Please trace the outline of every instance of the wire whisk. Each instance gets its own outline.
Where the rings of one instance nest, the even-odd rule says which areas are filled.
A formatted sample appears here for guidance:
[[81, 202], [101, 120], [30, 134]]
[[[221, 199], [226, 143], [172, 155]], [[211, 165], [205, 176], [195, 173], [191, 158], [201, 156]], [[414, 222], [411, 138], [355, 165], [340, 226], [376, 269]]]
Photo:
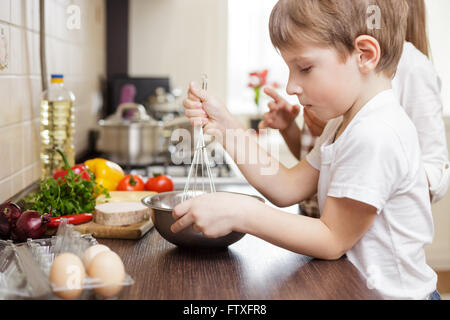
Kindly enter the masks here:
[[[195, 143], [196, 145], [192, 162], [186, 182], [182, 199], [183, 202], [189, 199], [205, 193], [207, 193], [208, 184], [210, 193], [215, 193], [216, 191], [207, 150], [206, 149], [205, 141], [203, 131], [203, 126], [200, 124], [194, 128], [197, 133], [198, 141]], [[206, 91], [207, 89], [207, 75], [202, 75], [202, 89]], [[200, 179], [198, 179], [199, 169], [201, 173]], [[191, 181], [193, 178], [193, 183], [191, 187]], [[205, 183], [205, 179], [209, 180]], [[200, 184], [198, 180], [202, 180]]]

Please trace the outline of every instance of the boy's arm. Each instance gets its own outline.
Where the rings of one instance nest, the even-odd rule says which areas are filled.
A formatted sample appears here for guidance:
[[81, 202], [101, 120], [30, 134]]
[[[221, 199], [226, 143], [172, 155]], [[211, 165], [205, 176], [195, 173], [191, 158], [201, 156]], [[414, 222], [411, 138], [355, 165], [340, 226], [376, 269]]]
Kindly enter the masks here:
[[285, 141], [291, 153], [299, 160], [300, 160], [301, 143], [301, 131], [295, 121], [294, 121], [284, 130], [280, 130], [280, 133]]
[[314, 195], [317, 191], [317, 187], [319, 176], [319, 171], [314, 168], [304, 159], [292, 168], [288, 169], [261, 147], [256, 140], [255, 136], [246, 131], [235, 121], [230, 117], [226, 127], [229, 129], [223, 132], [224, 139], [223, 146], [236, 163], [248, 182], [266, 197], [270, 201], [278, 207], [286, 207], [297, 203]]
[[321, 220], [299, 215], [295, 215], [278, 210], [255, 201], [254, 206], [246, 212], [240, 215], [236, 230], [241, 232], [248, 233], [263, 239], [273, 244], [298, 253], [321, 259], [332, 260], [338, 259], [354, 246], [371, 226], [377, 214], [375, 208], [367, 204], [346, 198], [339, 198], [327, 197]]

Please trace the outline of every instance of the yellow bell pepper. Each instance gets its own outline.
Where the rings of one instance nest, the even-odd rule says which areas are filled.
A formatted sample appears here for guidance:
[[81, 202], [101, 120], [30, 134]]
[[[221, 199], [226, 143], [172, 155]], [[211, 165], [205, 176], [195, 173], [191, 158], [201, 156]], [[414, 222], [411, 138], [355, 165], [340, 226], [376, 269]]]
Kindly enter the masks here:
[[115, 191], [119, 183], [125, 176], [123, 169], [117, 164], [108, 160], [100, 158], [94, 158], [96, 159], [87, 160], [84, 164], [94, 173], [96, 178], [95, 181], [101, 185], [109, 191]]

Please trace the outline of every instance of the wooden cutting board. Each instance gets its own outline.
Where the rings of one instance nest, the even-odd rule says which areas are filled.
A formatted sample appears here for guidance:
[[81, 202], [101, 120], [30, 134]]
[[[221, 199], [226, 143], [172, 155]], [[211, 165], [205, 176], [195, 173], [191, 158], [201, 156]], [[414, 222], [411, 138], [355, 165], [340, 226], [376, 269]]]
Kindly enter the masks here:
[[[93, 221], [75, 226], [75, 230], [83, 234], [90, 233], [96, 238], [111, 239], [141, 239], [146, 233], [152, 229], [153, 225], [151, 218], [149, 220], [136, 224], [125, 226], [110, 226], [98, 224]], [[141, 202], [141, 199], [147, 196], [155, 194], [155, 192], [145, 191], [112, 191], [110, 194], [111, 198], [106, 198], [102, 195], [97, 198], [96, 203], [100, 204], [108, 202]], [[56, 229], [54, 229], [55, 233]]]
[[151, 219], [150, 219], [141, 223], [132, 225], [124, 226], [111, 226], [101, 225], [96, 223], [92, 221], [88, 223], [77, 225], [75, 226], [75, 230], [83, 234], [90, 233], [93, 237], [97, 238], [112, 239], [139, 239], [143, 237], [146, 233], [152, 229], [153, 223]]

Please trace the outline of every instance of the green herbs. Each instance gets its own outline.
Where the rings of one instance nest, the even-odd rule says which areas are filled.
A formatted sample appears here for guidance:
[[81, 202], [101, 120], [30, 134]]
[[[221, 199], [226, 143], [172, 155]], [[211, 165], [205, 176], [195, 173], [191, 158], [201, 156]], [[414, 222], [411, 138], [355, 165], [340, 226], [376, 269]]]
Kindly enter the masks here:
[[55, 150], [60, 154], [64, 161], [64, 168], [55, 172], [54, 177], [44, 180], [40, 182], [40, 191], [25, 198], [26, 206], [30, 209], [45, 214], [51, 212], [53, 217], [56, 217], [86, 213], [93, 213], [96, 203], [96, 197], [103, 193], [108, 198], [110, 198], [108, 191], [102, 186], [96, 182], [94, 173], [82, 165], [75, 166], [71, 169], [64, 153], [59, 149]]
[[61, 216], [93, 212], [96, 204], [96, 197], [103, 193], [108, 199], [110, 196], [108, 191], [103, 187], [95, 182], [95, 175], [89, 170], [90, 180], [82, 179], [80, 175], [69, 169], [65, 177], [56, 179], [50, 178], [40, 182], [40, 191], [24, 199], [30, 209], [42, 213], [49, 213], [52, 209], [52, 216], [57, 217]]

